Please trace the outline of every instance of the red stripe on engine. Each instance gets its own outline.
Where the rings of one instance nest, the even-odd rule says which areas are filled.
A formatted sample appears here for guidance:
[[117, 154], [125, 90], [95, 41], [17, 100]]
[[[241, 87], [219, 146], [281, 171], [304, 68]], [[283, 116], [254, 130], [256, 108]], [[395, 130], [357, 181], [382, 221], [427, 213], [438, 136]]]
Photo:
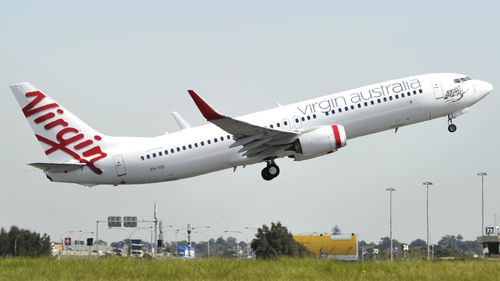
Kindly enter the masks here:
[[336, 149], [342, 148], [341, 147], [341, 140], [339, 130], [337, 125], [332, 125], [332, 127], [335, 139], [336, 145]]

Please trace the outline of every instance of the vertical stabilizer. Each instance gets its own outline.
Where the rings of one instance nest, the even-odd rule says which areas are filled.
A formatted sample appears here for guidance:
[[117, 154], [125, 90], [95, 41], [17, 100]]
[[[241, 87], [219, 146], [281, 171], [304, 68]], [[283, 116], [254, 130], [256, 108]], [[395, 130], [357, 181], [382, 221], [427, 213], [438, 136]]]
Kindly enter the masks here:
[[51, 98], [29, 83], [23, 82], [10, 87], [20, 106], [24, 115], [30, 124], [37, 139], [51, 162], [58, 163], [84, 163], [97, 174], [101, 174], [103, 172], [93, 164], [98, 161], [108, 156], [101, 148], [102, 144], [105, 140], [106, 136], [104, 136], [92, 128]]

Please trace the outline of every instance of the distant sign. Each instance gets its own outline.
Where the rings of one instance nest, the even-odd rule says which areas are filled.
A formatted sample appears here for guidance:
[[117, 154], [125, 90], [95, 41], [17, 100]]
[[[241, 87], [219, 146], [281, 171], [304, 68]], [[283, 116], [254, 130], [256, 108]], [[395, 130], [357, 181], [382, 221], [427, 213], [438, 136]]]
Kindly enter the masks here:
[[406, 251], [404, 252], [409, 251], [409, 245], [407, 244], [403, 244], [402, 247], [403, 247], [403, 251]]
[[107, 222], [108, 222], [108, 226], [109, 228], [114, 227], [120, 227], [122, 226], [121, 217], [117, 216], [109, 216]]
[[126, 227], [133, 227], [131, 228], [137, 227], [137, 217], [135, 216], [124, 216], [123, 219], [123, 226]]

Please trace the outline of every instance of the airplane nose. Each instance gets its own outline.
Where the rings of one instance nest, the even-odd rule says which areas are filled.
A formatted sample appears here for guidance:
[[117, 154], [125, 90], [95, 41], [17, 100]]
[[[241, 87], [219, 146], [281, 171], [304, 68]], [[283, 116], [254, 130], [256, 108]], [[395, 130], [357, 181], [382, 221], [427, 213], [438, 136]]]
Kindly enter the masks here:
[[488, 93], [492, 92], [493, 88], [493, 85], [491, 83], [484, 81], [483, 82], [483, 86], [482, 86], [484, 91], [485, 91], [486, 94], [490, 94]]

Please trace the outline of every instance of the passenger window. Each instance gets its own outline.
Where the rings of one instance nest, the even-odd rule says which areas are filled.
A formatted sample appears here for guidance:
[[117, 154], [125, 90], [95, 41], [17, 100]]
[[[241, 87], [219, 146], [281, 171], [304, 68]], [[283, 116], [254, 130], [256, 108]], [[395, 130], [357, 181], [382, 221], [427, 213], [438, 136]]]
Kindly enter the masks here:
[[343, 109], [346, 111], [350, 110], [349, 109], [347, 106]]
[[368, 104], [367, 102], [364, 102], [364, 105], [365, 107], [369, 105]]
[[182, 146], [182, 149], [185, 150], [186, 150], [186, 146]]
[[415, 96], [417, 94], [416, 90], [414, 90], [413, 93]]
[[144, 160], [145, 159], [144, 156], [140, 156], [141, 160]]
[[162, 156], [162, 152], [160, 150], [159, 155], [160, 156]]
[[404, 98], [405, 96], [404, 92], [403, 94], [402, 92], [401, 97]]
[[211, 140], [207, 140], [207, 144], [211, 144]]
[[222, 135], [220, 138], [221, 141], [224, 141], [224, 137]]
[[177, 147], [177, 152], [180, 152], [180, 147]]
[[316, 119], [317, 118], [316, 114], [313, 114], [313, 118]]
[[342, 108], [338, 108], [338, 112], [341, 113], [342, 112]]
[[288, 122], [286, 121], [284, 121], [284, 125], [287, 126], [288, 124]]
[[305, 119], [303, 116], [301, 119], [304, 123]]
[[277, 123], [276, 126], [279, 127], [280, 127], [280, 123]]
[[384, 102], [387, 102], [387, 98], [385, 96], [383, 99]]
[[201, 146], [204, 146], [204, 141], [202, 141], [200, 142]]
[[371, 105], [374, 105], [374, 101], [372, 100], [370, 101]]
[[324, 112], [327, 117], [329, 114], [329, 112], [327, 111], [325, 112]]
[[190, 143], [188, 146], [189, 149], [192, 149], [192, 145]]
[[214, 143], [217, 143], [218, 141], [218, 139], [216, 138], [214, 138]]
[[378, 101], [376, 102], [381, 103], [381, 100], [379, 99], [376, 100]]
[[299, 121], [298, 117], [297, 119], [296, 117], [295, 122], [298, 123]]
[[150, 159], [150, 155], [148, 155], [150, 154], [146, 155], [147, 159]]
[[392, 102], [393, 98], [392, 96], [391, 96], [389, 96], [389, 100], [391, 100]]
[[164, 151], [165, 155], [168, 155], [168, 150], [166, 150]]
[[394, 98], [399, 99], [399, 96], [397, 95], [394, 96], [396, 97]]
[[423, 92], [422, 89], [419, 89], [419, 93], [422, 93]]
[[355, 106], [354, 108], [354, 105], [351, 105], [351, 110], [354, 110]]
[[358, 103], [357, 106], [359, 108], [361, 108], [362, 107], [360, 103]]
[[307, 116], [307, 120], [310, 120], [312, 118], [309, 116]]
[[272, 124], [271, 123], [270, 128], [274, 128]]
[[154, 153], [152, 154], [153, 158], [156, 158], [156, 153]]
[[195, 148], [199, 147], [198, 146], [198, 143], [194, 143]]
[[332, 115], [335, 114], [335, 110], [333, 110], [331, 111]]
[[454, 79], [455, 84], [456, 83], [460, 83], [460, 79]]
[[169, 151], [172, 153], [174, 153], [174, 149], [173, 148]]

